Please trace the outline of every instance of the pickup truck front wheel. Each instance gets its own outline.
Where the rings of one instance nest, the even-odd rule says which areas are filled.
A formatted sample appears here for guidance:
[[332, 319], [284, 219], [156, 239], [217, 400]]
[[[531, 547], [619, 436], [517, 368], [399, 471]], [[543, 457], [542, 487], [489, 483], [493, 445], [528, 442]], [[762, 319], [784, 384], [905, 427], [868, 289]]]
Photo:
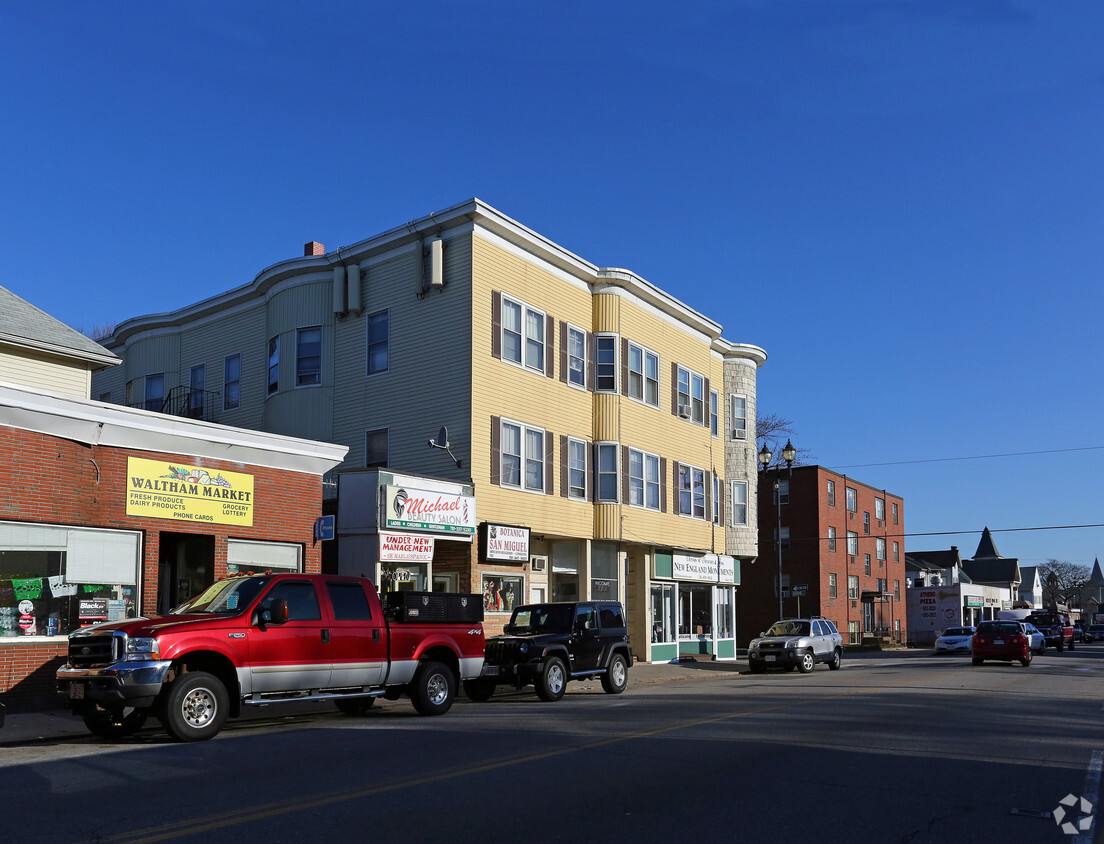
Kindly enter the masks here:
[[148, 714], [147, 710], [130, 707], [114, 712], [96, 706], [85, 710], [82, 715], [85, 724], [92, 734], [102, 738], [111, 739], [117, 739], [129, 736], [140, 730], [147, 720]]
[[441, 662], [427, 661], [420, 666], [409, 689], [409, 694], [415, 709], [419, 714], [428, 716], [445, 714], [451, 707], [456, 692], [456, 680], [451, 670]]
[[163, 702], [162, 721], [165, 728], [174, 739], [187, 742], [207, 740], [215, 736], [221, 729], [228, 715], [228, 695], [222, 682], [216, 677], [205, 672], [190, 672], [184, 674], [169, 686]]

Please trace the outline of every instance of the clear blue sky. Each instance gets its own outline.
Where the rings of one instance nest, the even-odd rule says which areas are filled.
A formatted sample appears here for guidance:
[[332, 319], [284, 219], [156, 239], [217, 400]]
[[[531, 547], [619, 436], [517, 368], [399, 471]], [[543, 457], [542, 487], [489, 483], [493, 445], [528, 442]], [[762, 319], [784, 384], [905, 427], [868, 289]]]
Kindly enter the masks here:
[[[629, 268], [722, 324], [727, 339], [761, 345], [770, 354], [759, 380], [760, 409], [789, 417], [815, 461], [904, 497], [907, 533], [907, 550], [976, 549], [981, 530], [1104, 524], [1101, 341], [1104, 206], [1104, 4], [1096, 0], [737, 0], [733, 2], [491, 2], [395, 4], [180, 1], [6, 3], [0, 13], [3, 131], [0, 283], [70, 325], [86, 330], [141, 314], [170, 310], [240, 285], [314, 238], [334, 249], [475, 195], [595, 264]], [[1104, 528], [994, 532], [999, 552], [1031, 565], [1053, 558], [1089, 565], [1104, 549]]]

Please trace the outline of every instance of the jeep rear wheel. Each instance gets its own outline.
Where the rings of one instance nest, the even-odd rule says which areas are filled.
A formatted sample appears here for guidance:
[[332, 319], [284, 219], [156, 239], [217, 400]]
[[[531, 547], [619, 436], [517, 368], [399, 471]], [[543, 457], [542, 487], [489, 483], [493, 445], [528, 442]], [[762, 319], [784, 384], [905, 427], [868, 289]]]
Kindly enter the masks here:
[[620, 654], [614, 654], [611, 660], [606, 674], [602, 676], [601, 680], [604, 691], [609, 694], [621, 694], [627, 686], [627, 679], [628, 669], [625, 657]]
[[547, 702], [554, 702], [560, 700], [565, 692], [567, 680], [566, 668], [563, 660], [554, 656], [547, 660], [544, 670], [535, 680], [536, 691], [539, 698]]
[[456, 682], [452, 671], [440, 662], [428, 661], [420, 666], [410, 687], [409, 694], [414, 707], [419, 714], [428, 716], [444, 714], [450, 709], [455, 695]]
[[812, 672], [815, 666], [815, 658], [813, 652], [807, 650], [800, 655], [797, 667], [801, 673], [808, 673]]
[[109, 739], [117, 739], [129, 736], [137, 732], [145, 723], [148, 717], [148, 710], [129, 707], [113, 712], [97, 706], [82, 712], [83, 721], [91, 733], [99, 737]]

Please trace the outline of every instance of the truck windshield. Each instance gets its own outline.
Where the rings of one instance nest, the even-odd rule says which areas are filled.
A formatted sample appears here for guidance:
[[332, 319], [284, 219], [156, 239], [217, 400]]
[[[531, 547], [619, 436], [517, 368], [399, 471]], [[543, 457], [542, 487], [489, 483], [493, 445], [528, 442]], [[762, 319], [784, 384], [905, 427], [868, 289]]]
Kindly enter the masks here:
[[519, 607], [515, 612], [507, 628], [507, 632], [520, 635], [528, 635], [544, 633], [571, 632], [574, 619], [574, 604], [561, 605], [536, 605]]
[[201, 613], [224, 614], [234, 614], [248, 606], [269, 581], [268, 577], [253, 577], [235, 578], [216, 582], [200, 594], [171, 610], [170, 614], [180, 615]]

